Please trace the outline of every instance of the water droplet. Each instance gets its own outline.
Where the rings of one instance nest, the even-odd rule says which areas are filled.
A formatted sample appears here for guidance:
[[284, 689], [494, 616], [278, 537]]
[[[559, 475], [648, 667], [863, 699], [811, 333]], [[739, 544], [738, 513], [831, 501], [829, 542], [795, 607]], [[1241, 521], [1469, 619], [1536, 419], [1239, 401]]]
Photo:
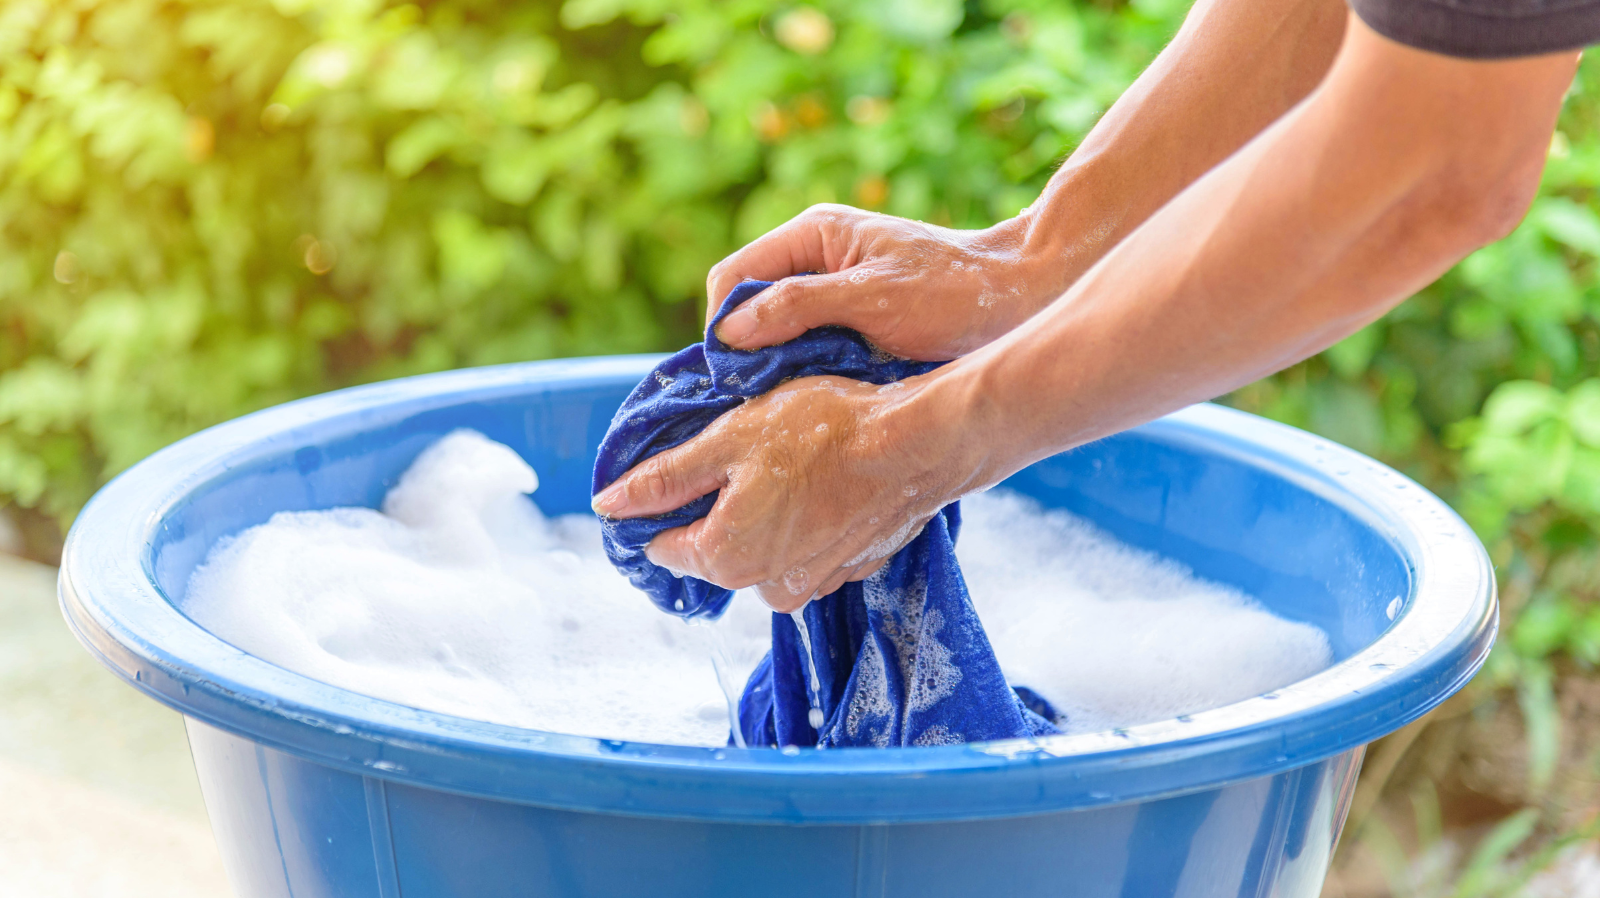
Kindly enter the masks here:
[[807, 572], [803, 569], [797, 567], [785, 573], [782, 579], [787, 590], [793, 595], [801, 595], [805, 589], [807, 582]]
[[676, 611], [681, 612], [684, 610], [685, 606], [684, 600], [680, 597], [674, 601], [674, 607]]
[[1386, 615], [1389, 620], [1394, 620], [1404, 605], [1401, 597], [1395, 596], [1386, 608]]
[[1380, 663], [1374, 663], [1369, 665], [1369, 669], [1373, 671], [1386, 671], [1392, 669], [1391, 664], [1379, 662]]
[[781, 754], [788, 756], [797, 756], [800, 752], [799, 746], [793, 745], [785, 745], [780, 750]]
[[821, 729], [825, 721], [824, 715], [821, 709], [816, 707], [811, 707], [808, 713], [808, 720], [812, 729], [817, 730]]

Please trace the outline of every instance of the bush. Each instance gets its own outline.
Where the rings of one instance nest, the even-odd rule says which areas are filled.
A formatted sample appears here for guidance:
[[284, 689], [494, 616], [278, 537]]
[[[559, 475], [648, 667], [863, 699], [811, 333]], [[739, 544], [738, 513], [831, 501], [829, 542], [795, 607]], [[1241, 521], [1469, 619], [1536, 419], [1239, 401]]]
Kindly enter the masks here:
[[564, 6], [457, 1], [420, 6], [298, 0], [11, 2], [0, 5], [0, 119], [6, 124], [0, 281], [0, 496], [66, 521], [104, 479], [178, 436], [250, 410], [329, 387], [442, 368], [554, 356], [673, 349], [697, 333], [706, 268], [740, 244], [816, 201], [845, 201], [964, 227], [1012, 214], [1038, 191], [1054, 162], [1156, 51], [1178, 11], [1012, 4], [976, 12], [948, 0], [785, 8], [779, 4], [574, 1]]
[[[1177, 0], [880, 0], [796, 5], [768, 0], [569, 0], [563, 5], [451, 0], [403, 6], [373, 0], [0, 0], [0, 501], [66, 522], [100, 483], [149, 452], [193, 430], [269, 404], [338, 386], [430, 370], [553, 356], [674, 349], [698, 332], [705, 270], [722, 255], [814, 202], [845, 202], [954, 226], [984, 226], [1030, 202], [1052, 169], [1171, 35], [1187, 6]], [[1231, 402], [1326, 434], [1397, 465], [1455, 503], [1487, 539], [1502, 571], [1507, 630], [1476, 701], [1520, 706], [1536, 745], [1551, 745], [1553, 685], [1600, 662], [1600, 329], [1600, 199], [1600, 65], [1586, 64], [1563, 113], [1539, 200], [1513, 236], [1474, 255], [1386, 318], [1314, 359], [1238, 393]], [[1534, 804], [1546, 800], [1556, 763], [1548, 747], [1528, 753]]]

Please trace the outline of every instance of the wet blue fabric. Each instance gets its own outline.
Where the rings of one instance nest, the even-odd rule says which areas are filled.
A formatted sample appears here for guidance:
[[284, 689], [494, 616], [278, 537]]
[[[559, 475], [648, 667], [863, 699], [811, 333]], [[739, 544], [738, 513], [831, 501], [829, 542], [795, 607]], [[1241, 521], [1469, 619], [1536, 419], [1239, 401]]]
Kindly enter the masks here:
[[[953, 551], [959, 526], [959, 505], [953, 502], [932, 518], [923, 531], [872, 576], [810, 602], [799, 616], [773, 615], [773, 648], [749, 678], [739, 704], [739, 726], [747, 745], [900, 746], [949, 744], [1055, 733], [1053, 708], [1029, 690], [1014, 691], [1007, 683], [974, 610]], [[854, 331], [840, 327], [820, 327], [784, 344], [755, 351], [734, 350], [718, 341], [712, 330], [729, 312], [771, 284], [749, 280], [732, 290], [708, 328], [704, 340], [667, 358], [627, 397], [600, 446], [592, 487], [596, 493], [643, 460], [691, 439], [724, 412], [793, 378], [829, 374], [882, 385], [930, 371], [938, 364], [903, 360], [879, 350]], [[605, 548], [614, 565], [663, 610], [686, 618], [716, 618], [726, 609], [732, 592], [693, 577], [677, 577], [646, 559], [643, 548], [659, 533], [704, 517], [717, 499], [714, 492], [672, 512], [652, 518], [602, 521]]]

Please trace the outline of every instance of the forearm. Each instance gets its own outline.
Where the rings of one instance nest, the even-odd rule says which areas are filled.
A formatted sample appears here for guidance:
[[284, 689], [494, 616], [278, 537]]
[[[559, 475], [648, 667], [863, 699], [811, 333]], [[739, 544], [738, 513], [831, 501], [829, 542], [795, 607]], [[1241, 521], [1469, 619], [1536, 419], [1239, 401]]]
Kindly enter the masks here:
[[1462, 62], [1400, 48], [1352, 21], [1350, 38], [1328, 78], [1312, 97], [1159, 211], [1045, 311], [983, 349], [951, 364], [929, 382], [924, 412], [960, 417], [973, 434], [1006, 432], [1004, 445], [971, 448], [969, 482], [949, 485], [956, 492], [983, 485], [1035, 460], [1229, 391], [1317, 352], [1374, 319], [1520, 217], [1536, 185], [1556, 113], [1577, 56], [1484, 63]]
[[998, 230], [1023, 243], [1039, 305], [1057, 297], [1117, 243], [1175, 195], [1251, 139], [1307, 95], [1323, 77], [1339, 46], [1345, 19], [1344, 0], [1200, 0], [1172, 42], [1118, 100], [1052, 178], [1036, 203]]

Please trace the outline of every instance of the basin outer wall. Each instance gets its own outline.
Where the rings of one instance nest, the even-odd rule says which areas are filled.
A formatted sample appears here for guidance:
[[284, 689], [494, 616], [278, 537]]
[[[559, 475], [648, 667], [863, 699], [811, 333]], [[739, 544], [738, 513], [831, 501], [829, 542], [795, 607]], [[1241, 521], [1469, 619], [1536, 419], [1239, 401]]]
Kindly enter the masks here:
[[430, 789], [322, 765], [186, 718], [191, 749], [213, 829], [238, 898], [636, 898], [698, 898], [759, 895], [763, 898], [919, 898], [1070, 895], [1082, 898], [1315, 898], [1319, 893], [1353, 794], [1364, 746], [1284, 772], [1163, 798], [1046, 814], [956, 822], [820, 825], [682, 820], [549, 808]]
[[285, 510], [375, 503], [421, 448], [454, 427], [473, 426], [528, 453], [545, 480], [535, 499], [550, 514], [585, 508], [592, 453], [609, 413], [655, 359], [617, 358], [533, 363], [412, 378], [314, 397], [238, 419], [174, 444], [115, 479], [83, 511], [68, 538], [60, 580], [61, 607], [77, 639], [116, 675], [184, 715], [213, 827], [239, 896], [653, 896], [920, 895], [1312, 896], [1318, 894], [1365, 744], [1417, 719], [1466, 683], [1486, 659], [1497, 625], [1493, 575], [1480, 543], [1448, 507], [1406, 478], [1341, 446], [1240, 413], [1204, 405], [1042, 463], [1013, 478], [1021, 492], [1055, 495], [1120, 538], [1191, 564], [1201, 575], [1247, 589], [1276, 611], [1323, 626], [1334, 640], [1335, 665], [1296, 684], [1210, 711], [1110, 732], [936, 748], [799, 752], [657, 746], [523, 730], [407, 708], [319, 683], [240, 652], [181, 615], [182, 584], [216, 539]]

